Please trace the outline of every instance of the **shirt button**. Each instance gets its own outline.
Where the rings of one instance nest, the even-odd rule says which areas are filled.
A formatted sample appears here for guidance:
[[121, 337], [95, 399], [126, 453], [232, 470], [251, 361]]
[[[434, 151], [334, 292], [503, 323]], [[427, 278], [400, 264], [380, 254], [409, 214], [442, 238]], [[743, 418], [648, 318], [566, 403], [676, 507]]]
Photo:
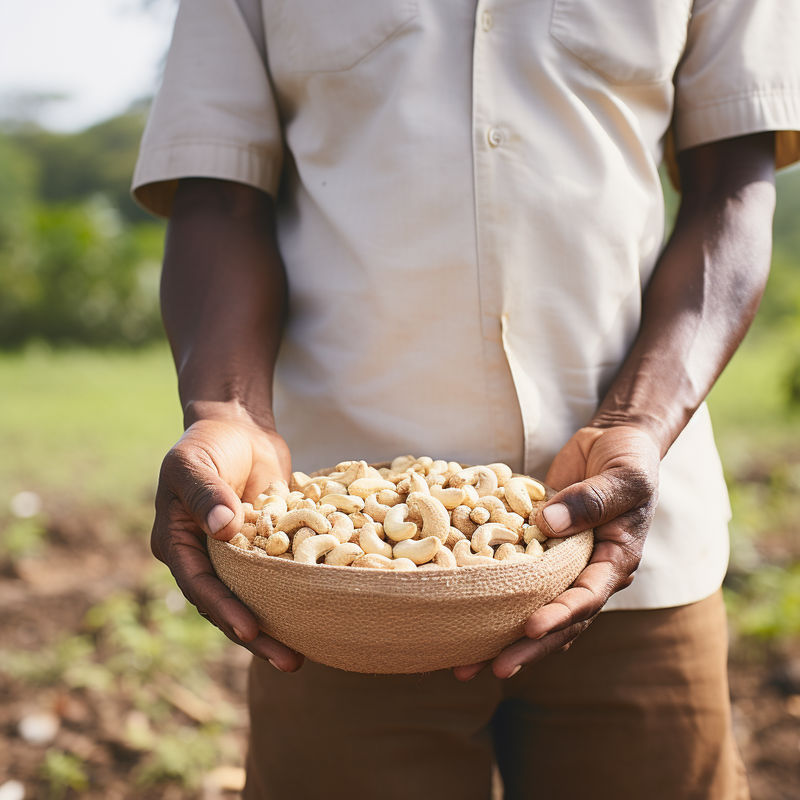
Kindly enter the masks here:
[[503, 141], [504, 137], [502, 131], [497, 128], [491, 128], [488, 132], [487, 136], [489, 143], [492, 147], [498, 147]]
[[482, 27], [485, 32], [490, 31], [493, 26], [493, 18], [491, 12], [487, 10], [482, 13]]

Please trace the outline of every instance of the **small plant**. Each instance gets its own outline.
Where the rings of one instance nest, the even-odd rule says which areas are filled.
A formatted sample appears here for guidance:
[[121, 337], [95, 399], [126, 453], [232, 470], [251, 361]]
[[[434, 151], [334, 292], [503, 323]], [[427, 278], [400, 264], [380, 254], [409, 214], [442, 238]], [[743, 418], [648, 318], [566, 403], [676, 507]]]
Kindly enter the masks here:
[[41, 774], [48, 787], [48, 797], [52, 800], [61, 800], [66, 794], [69, 789], [79, 792], [87, 791], [89, 785], [89, 781], [81, 761], [77, 756], [52, 749], [47, 751], [44, 762], [41, 768]]

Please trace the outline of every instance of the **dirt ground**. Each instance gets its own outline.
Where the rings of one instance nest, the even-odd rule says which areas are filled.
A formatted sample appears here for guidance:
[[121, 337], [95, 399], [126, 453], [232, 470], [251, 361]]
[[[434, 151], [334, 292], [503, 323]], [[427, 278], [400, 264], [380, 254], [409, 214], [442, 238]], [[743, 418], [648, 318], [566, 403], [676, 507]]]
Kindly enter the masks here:
[[[142, 716], [124, 691], [103, 691], [91, 688], [70, 689], [57, 680], [36, 684], [0, 670], [0, 787], [10, 779], [23, 783], [28, 800], [56, 800], [74, 797], [101, 800], [211, 800], [238, 796], [232, 788], [240, 781], [247, 722], [243, 701], [248, 653], [231, 645], [207, 666], [216, 686], [212, 697], [199, 698], [171, 684], [162, 688], [174, 719], [189, 726], [203, 720], [210, 703], [222, 703], [235, 710], [236, 719], [220, 735], [227, 738], [228, 752], [241, 754], [224, 768], [211, 769], [197, 789], [188, 788], [177, 780], [161, 780], [145, 788], [131, 782], [131, 776], [147, 754], [122, 733]], [[138, 592], [153, 563], [145, 543], [135, 539], [106, 545], [101, 531], [77, 525], [50, 532], [50, 542], [42, 557], [0, 562], [0, 651], [46, 652], [60, 637], [83, 630], [85, 614], [94, 605], [123, 588]], [[753, 800], [796, 800], [800, 795], [800, 646], [781, 650], [739, 643], [732, 651], [730, 672], [735, 734], [750, 777]], [[49, 747], [78, 758], [88, 780], [84, 789], [43, 780], [42, 767]], [[20, 720], [42, 709], [57, 719], [57, 730], [49, 742], [36, 744], [21, 737]]]

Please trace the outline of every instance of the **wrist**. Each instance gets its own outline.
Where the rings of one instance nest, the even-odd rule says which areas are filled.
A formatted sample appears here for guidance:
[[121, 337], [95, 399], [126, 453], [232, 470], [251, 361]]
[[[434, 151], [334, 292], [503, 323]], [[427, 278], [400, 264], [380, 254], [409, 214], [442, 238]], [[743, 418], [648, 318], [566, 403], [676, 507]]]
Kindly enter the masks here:
[[265, 433], [275, 433], [276, 429], [274, 417], [271, 408], [261, 408], [255, 409], [238, 399], [221, 401], [213, 400], [189, 400], [184, 403], [184, 429], [187, 429], [194, 424], [201, 421], [211, 421], [228, 423], [257, 429]]

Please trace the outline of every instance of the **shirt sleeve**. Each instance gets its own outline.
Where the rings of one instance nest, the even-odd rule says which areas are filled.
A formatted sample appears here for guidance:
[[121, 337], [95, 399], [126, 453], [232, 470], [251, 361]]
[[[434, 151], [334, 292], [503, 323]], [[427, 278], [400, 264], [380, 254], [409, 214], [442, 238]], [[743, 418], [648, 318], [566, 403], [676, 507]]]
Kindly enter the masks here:
[[147, 210], [159, 216], [169, 216], [178, 180], [185, 177], [207, 177], [229, 180], [254, 186], [276, 196], [282, 164], [282, 133], [267, 66], [260, 0], [183, 0], [180, 5], [161, 87], [155, 99], [143, 137], [132, 185], [133, 198]]
[[684, 54], [675, 75], [675, 109], [673, 122], [674, 144], [677, 152], [706, 143], [764, 131], [776, 131], [776, 167], [786, 166], [800, 158], [800, 4], [791, 0], [695, 0]]

